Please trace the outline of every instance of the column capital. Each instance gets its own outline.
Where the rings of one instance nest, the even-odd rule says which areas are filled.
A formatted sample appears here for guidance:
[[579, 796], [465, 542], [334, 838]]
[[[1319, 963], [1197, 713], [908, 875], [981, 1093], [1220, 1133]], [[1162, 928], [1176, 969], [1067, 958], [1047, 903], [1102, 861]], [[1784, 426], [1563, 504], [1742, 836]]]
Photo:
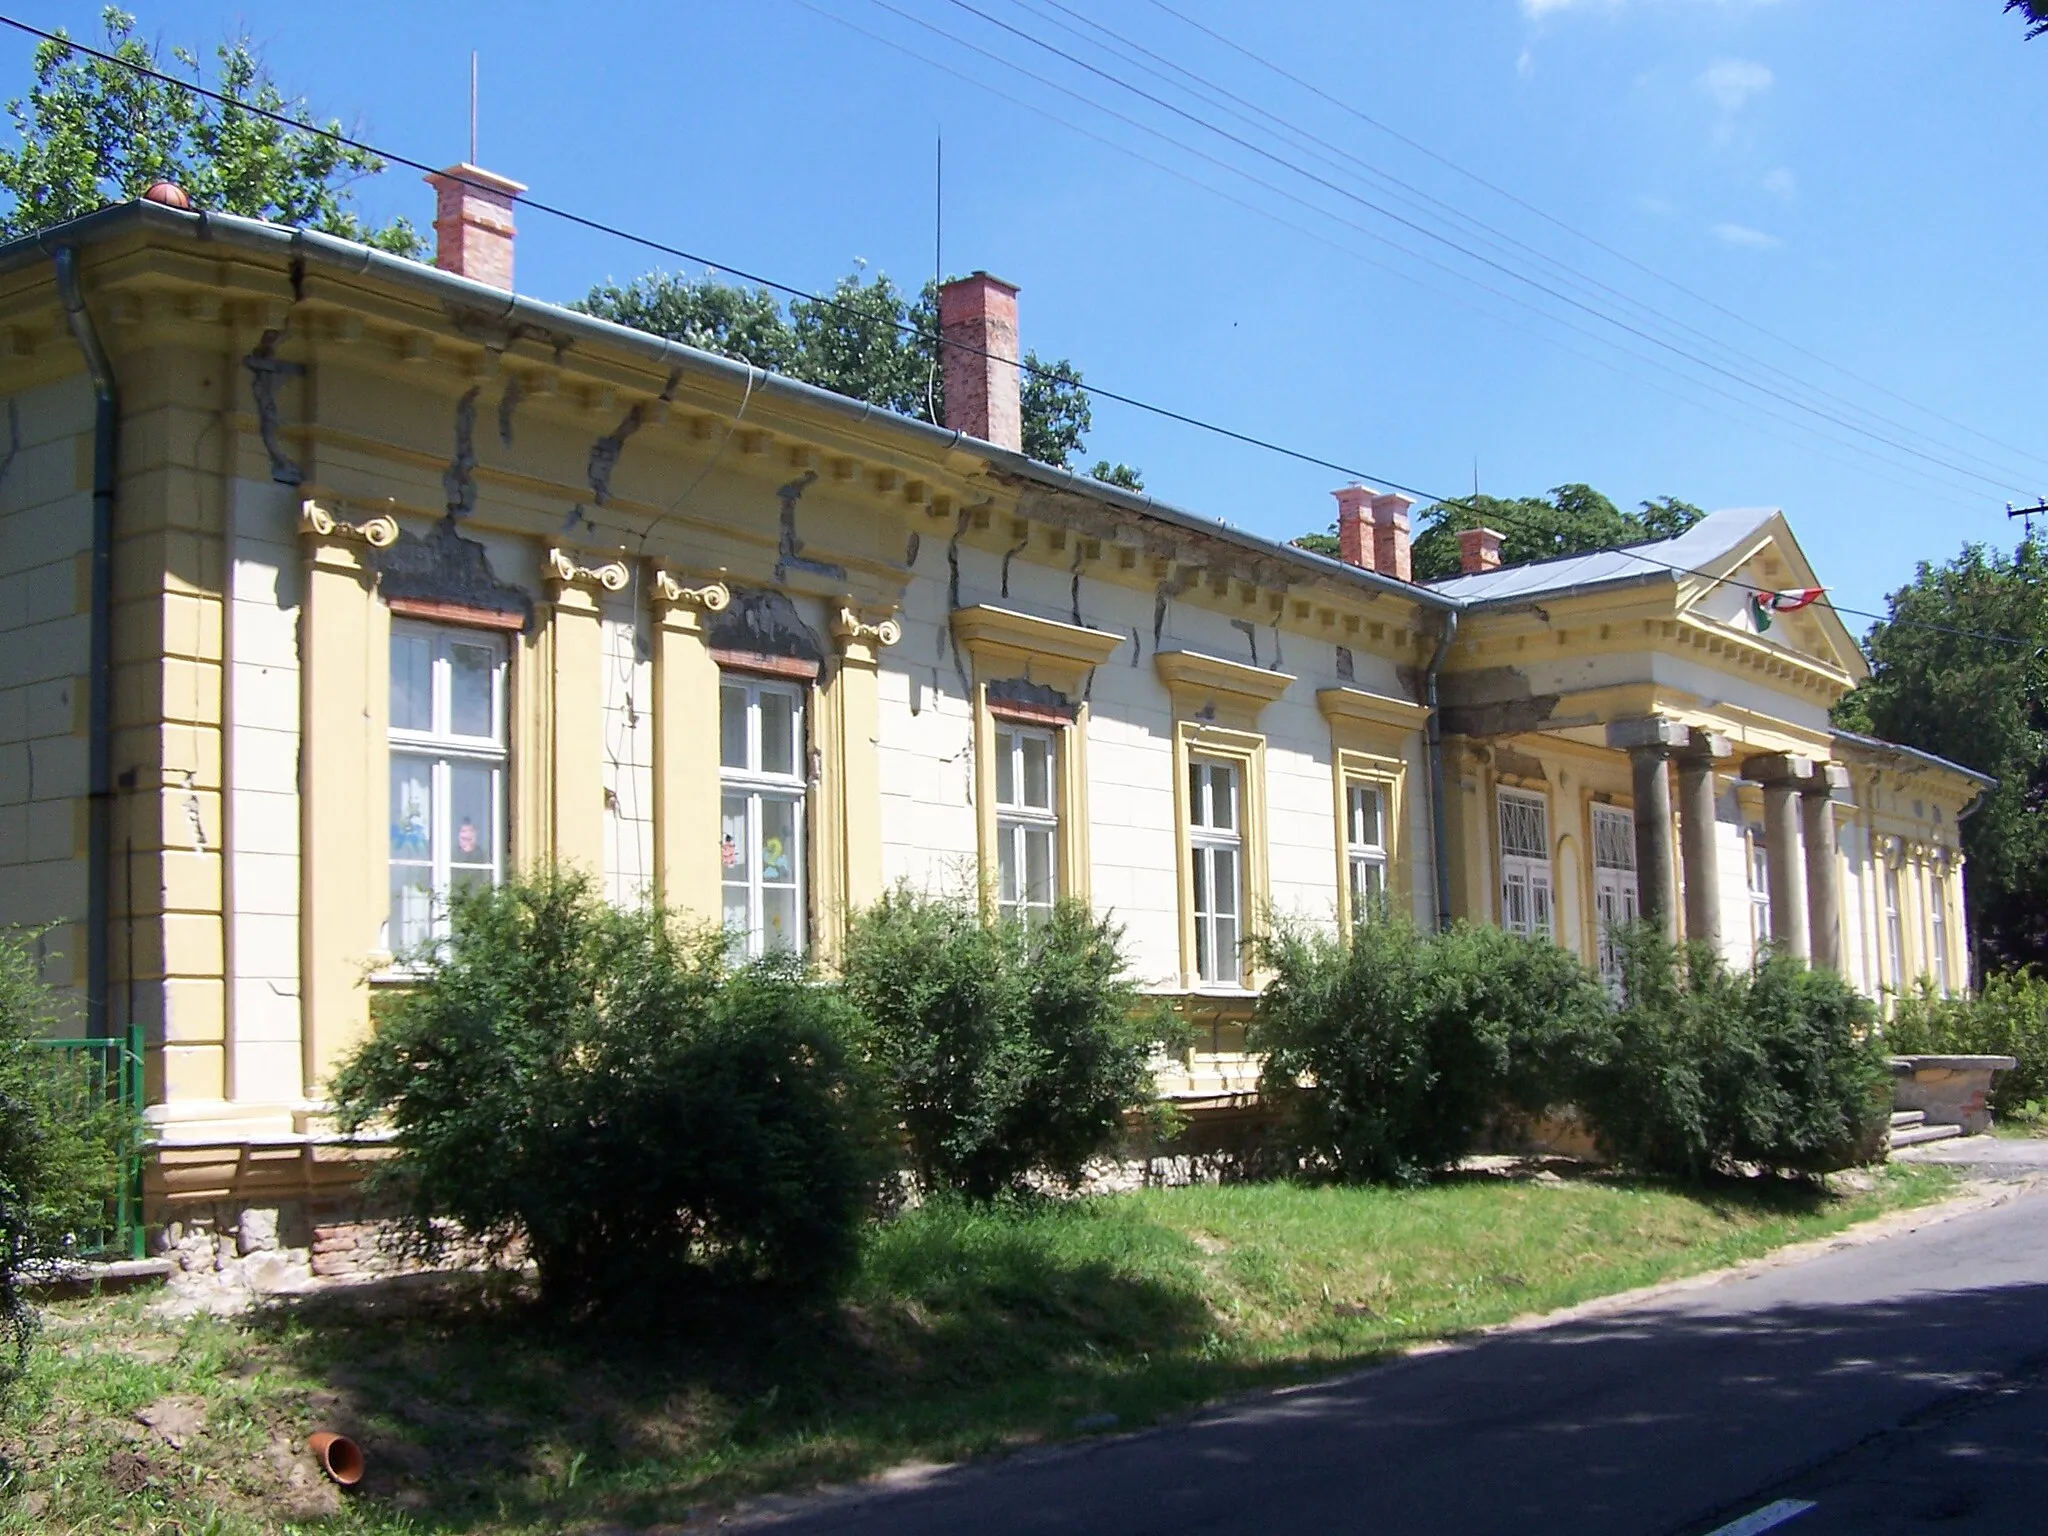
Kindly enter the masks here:
[[361, 573], [368, 572], [370, 552], [392, 548], [401, 536], [396, 518], [384, 512], [353, 518], [346, 515], [335, 504], [307, 498], [301, 504], [298, 528], [308, 562]]
[[558, 546], [549, 546], [544, 563], [544, 575], [557, 606], [596, 611], [598, 591], [614, 593], [624, 590], [632, 576], [623, 558], [601, 563], [585, 563], [583, 553]]
[[1815, 764], [1811, 758], [1790, 753], [1779, 753], [1752, 756], [1744, 760], [1739, 774], [1745, 780], [1769, 786], [1779, 786], [1804, 790], [1815, 776]]
[[691, 630], [700, 628], [705, 616], [726, 611], [731, 606], [732, 596], [722, 571], [709, 577], [662, 565], [657, 565], [650, 576], [650, 594], [658, 622], [673, 628]]
[[850, 660], [873, 662], [881, 648], [895, 645], [901, 637], [901, 627], [891, 612], [863, 610], [849, 598], [842, 602], [832, 617], [831, 633], [842, 655]]
[[1850, 773], [1844, 765], [1831, 762], [1815, 763], [1812, 777], [1800, 783], [1798, 787], [1803, 795], [1816, 798], [1832, 798], [1838, 795], [1846, 795], [1851, 786]]
[[1611, 721], [1606, 729], [1608, 747], [1633, 751], [1650, 751], [1669, 756], [1688, 744], [1690, 733], [1688, 727], [1676, 720], [1661, 716], [1644, 716]]
[[1683, 761], [1694, 764], [1703, 763], [1708, 764], [1731, 757], [1733, 753], [1732, 744], [1727, 736], [1701, 727], [1688, 727], [1688, 740], [1680, 755]]

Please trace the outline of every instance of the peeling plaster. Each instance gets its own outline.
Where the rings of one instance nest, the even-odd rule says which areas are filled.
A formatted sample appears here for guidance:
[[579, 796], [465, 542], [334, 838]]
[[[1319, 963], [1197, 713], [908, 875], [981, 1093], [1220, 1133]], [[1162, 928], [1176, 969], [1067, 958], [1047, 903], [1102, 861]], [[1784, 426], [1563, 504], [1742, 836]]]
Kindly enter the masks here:
[[1176, 567], [1171, 576], [1156, 585], [1153, 632], [1155, 653], [1161, 646], [1164, 626], [1171, 600], [1186, 591], [1192, 583], [1192, 578], [1186, 570]]
[[1353, 653], [1349, 647], [1340, 645], [1335, 647], [1335, 672], [1340, 681], [1355, 681], [1355, 661]]
[[1141, 633], [1137, 625], [1133, 625], [1131, 631], [1131, 638], [1133, 647], [1130, 665], [1135, 668], [1140, 665], [1142, 653], [1142, 646]]
[[1071, 622], [1078, 627], [1083, 626], [1080, 604], [1081, 570], [1084, 558], [1084, 546], [1077, 539], [1070, 574], [1071, 578], [1070, 598]]
[[474, 445], [476, 406], [481, 386], [473, 385], [457, 402], [454, 421], [454, 453], [442, 478], [447, 514], [459, 520], [474, 511], [476, 499], [474, 472], [477, 461]]
[[1252, 666], [1260, 666], [1257, 643], [1257, 625], [1253, 620], [1233, 619], [1229, 621], [1232, 628], [1244, 634], [1248, 640]]
[[1019, 536], [1017, 543], [1004, 553], [1001, 563], [1000, 596], [1007, 601], [1010, 596], [1009, 585], [1011, 565], [1014, 557], [1027, 549], [1029, 541], [1028, 527], [1025, 532]]
[[250, 385], [262, 442], [270, 460], [273, 483], [295, 486], [304, 483], [304, 471], [285, 452], [279, 437], [279, 411], [277, 393], [280, 379], [301, 376], [307, 371], [304, 364], [278, 359], [276, 350], [285, 333], [281, 327], [266, 330], [255, 348], [242, 360], [250, 375]]
[[797, 503], [805, 490], [818, 479], [817, 471], [809, 470], [797, 479], [781, 486], [777, 493], [781, 505], [778, 559], [775, 569], [775, 581], [782, 583], [791, 569], [842, 581], [846, 576], [845, 568], [836, 564], [803, 557], [804, 544], [797, 535], [796, 525]]
[[643, 425], [644, 407], [636, 403], [627, 412], [613, 432], [595, 441], [590, 451], [587, 467], [587, 477], [596, 505], [603, 506], [609, 501], [611, 477], [621, 456], [625, 442]]
[[497, 411], [497, 426], [502, 445], [508, 448], [512, 446], [514, 413], [522, 397], [520, 378], [516, 374], [508, 376]]
[[912, 531], [908, 537], [904, 559], [905, 568], [914, 568], [918, 559], [921, 549], [921, 538], [918, 532]]
[[1284, 669], [1284, 655], [1282, 647], [1281, 626], [1277, 619], [1272, 623], [1274, 658], [1272, 664], [1272, 670], [1278, 671]]

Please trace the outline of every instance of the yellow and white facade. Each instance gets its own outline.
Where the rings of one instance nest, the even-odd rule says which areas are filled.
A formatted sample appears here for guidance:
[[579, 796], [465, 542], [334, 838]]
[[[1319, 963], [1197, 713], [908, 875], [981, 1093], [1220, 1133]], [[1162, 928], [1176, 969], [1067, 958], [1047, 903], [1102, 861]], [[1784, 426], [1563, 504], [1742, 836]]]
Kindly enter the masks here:
[[[1064, 894], [1116, 915], [1146, 986], [1183, 1001], [1199, 1048], [1165, 1085], [1197, 1108], [1251, 1091], [1241, 1032], [1256, 985], [1242, 941], [1275, 915], [1346, 925], [1382, 899], [1426, 926], [1449, 914], [1540, 928], [1595, 960], [1604, 916], [1655, 906], [1639, 890], [1645, 760], [1682, 784], [1657, 805], [1666, 845], [1710, 845], [1720, 943], [1746, 960], [1753, 910], [1786, 928], [1784, 798], [1822, 805], [1837, 873], [1835, 964], [1871, 990], [1925, 973], [1962, 985], [1967, 951], [1955, 827], [1981, 783], [1945, 763], [1832, 734], [1826, 714], [1862, 661], [1824, 607], [1764, 637], [1744, 631], [1732, 577], [1783, 587], [1808, 577], [1781, 517], [1722, 514], [1720, 554], [1689, 576], [1465, 593], [1306, 554], [1025, 459], [1019, 453], [330, 238], [136, 203], [0, 252], [0, 922], [43, 928], [48, 970], [95, 1030], [141, 1025], [148, 1045], [153, 1220], [202, 1202], [321, 1198], [350, 1184], [354, 1165], [325, 1131], [323, 1085], [459, 885], [549, 861], [585, 868], [616, 901], [655, 898], [732, 930], [745, 948], [797, 947], [829, 967], [848, 914], [894, 883], [973, 892], [1022, 917]], [[1673, 923], [1708, 911], [1693, 856], [1663, 858]], [[94, 611], [94, 486], [110, 504], [111, 604]], [[1781, 858], [1761, 831], [1763, 907], [1749, 893], [1751, 834], [1773, 814]], [[91, 690], [94, 624], [111, 650], [102, 704]], [[55, 271], [60, 246], [76, 266], [74, 313]], [[106, 359], [98, 411], [88, 335]], [[112, 477], [94, 469], [113, 421]]]

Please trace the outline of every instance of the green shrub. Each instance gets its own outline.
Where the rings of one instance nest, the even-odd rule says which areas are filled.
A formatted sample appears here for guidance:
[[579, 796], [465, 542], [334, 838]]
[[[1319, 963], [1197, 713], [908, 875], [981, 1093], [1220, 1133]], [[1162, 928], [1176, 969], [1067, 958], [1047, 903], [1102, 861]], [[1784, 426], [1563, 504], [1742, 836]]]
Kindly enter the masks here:
[[1883, 1028], [1886, 1049], [1897, 1054], [1996, 1054], [2016, 1057], [2017, 1069], [1996, 1074], [1989, 1102], [1995, 1113], [2005, 1116], [2039, 1118], [2048, 1105], [2048, 979], [2030, 969], [1989, 974], [1976, 997], [1939, 998], [1924, 980], [1918, 990], [1899, 999], [1894, 1016]]
[[101, 1227], [139, 1126], [79, 1062], [36, 1043], [59, 1032], [54, 999], [39, 977], [33, 935], [0, 933], [0, 1344], [0, 1391], [10, 1384], [24, 1360], [35, 1320], [23, 1290], [75, 1251], [79, 1234]]
[[600, 900], [585, 877], [557, 874], [457, 898], [449, 943], [340, 1071], [332, 1089], [343, 1126], [353, 1134], [378, 1121], [389, 1125], [394, 1155], [377, 1167], [374, 1186], [400, 1203], [415, 1251], [433, 1257], [445, 1247], [450, 1222], [475, 1240], [524, 1243], [550, 1304], [580, 1312], [672, 1293], [679, 1282], [759, 1284], [818, 1293], [849, 1274], [880, 1166], [874, 1102], [851, 1051], [851, 1017], [833, 989], [814, 986], [792, 962], [729, 966], [723, 934], [681, 927], [660, 909], [619, 910]]
[[1032, 1172], [1076, 1182], [1088, 1160], [1115, 1147], [1128, 1112], [1156, 1109], [1152, 1056], [1168, 1032], [1162, 1010], [1146, 1007], [1128, 972], [1120, 930], [1076, 902], [1061, 902], [1043, 924], [989, 923], [972, 901], [926, 896], [899, 886], [853, 920], [841, 966], [846, 993], [867, 1024], [867, 1047], [902, 1127], [914, 1174], [924, 1188], [987, 1198], [1020, 1187]]
[[1491, 927], [1463, 925], [1442, 936], [1425, 936], [1397, 917], [1360, 925], [1344, 940], [1282, 924], [1262, 942], [1262, 961], [1275, 975], [1262, 994], [1248, 1043], [1264, 1055], [1260, 1095], [1281, 1108], [1291, 1149], [1306, 1171], [1345, 1182], [1410, 1182], [1470, 1151], [1484, 1123], [1504, 1102], [1533, 1113], [1565, 1098], [1579, 1062], [1603, 1051], [1607, 1000], [1597, 980], [1574, 956], [1546, 941], [1525, 939]]
[[1878, 1152], [1888, 1104], [1889, 1073], [1873, 1029], [1873, 1006], [1831, 972], [1810, 970], [1782, 952], [1769, 952], [1749, 972], [1731, 972], [1702, 947], [1682, 953], [1652, 929], [1637, 927], [1617, 937], [1625, 978], [1612, 1051], [1587, 1065], [1577, 1097], [1604, 1149], [1619, 1161], [1646, 1171], [1693, 1179], [1750, 1166], [1774, 1172], [1813, 1175], [1868, 1160]]

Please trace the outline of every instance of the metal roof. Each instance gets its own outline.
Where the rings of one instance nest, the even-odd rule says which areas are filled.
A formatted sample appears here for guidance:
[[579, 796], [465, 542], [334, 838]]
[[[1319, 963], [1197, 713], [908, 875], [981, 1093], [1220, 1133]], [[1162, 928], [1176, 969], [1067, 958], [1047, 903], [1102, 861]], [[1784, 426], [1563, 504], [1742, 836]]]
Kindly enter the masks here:
[[1549, 596], [1590, 587], [1663, 581], [1706, 567], [1734, 552], [1780, 511], [1776, 508], [1743, 508], [1714, 511], [1678, 537], [1618, 549], [1604, 550], [1431, 582], [1430, 590], [1466, 605], [1484, 605]]

